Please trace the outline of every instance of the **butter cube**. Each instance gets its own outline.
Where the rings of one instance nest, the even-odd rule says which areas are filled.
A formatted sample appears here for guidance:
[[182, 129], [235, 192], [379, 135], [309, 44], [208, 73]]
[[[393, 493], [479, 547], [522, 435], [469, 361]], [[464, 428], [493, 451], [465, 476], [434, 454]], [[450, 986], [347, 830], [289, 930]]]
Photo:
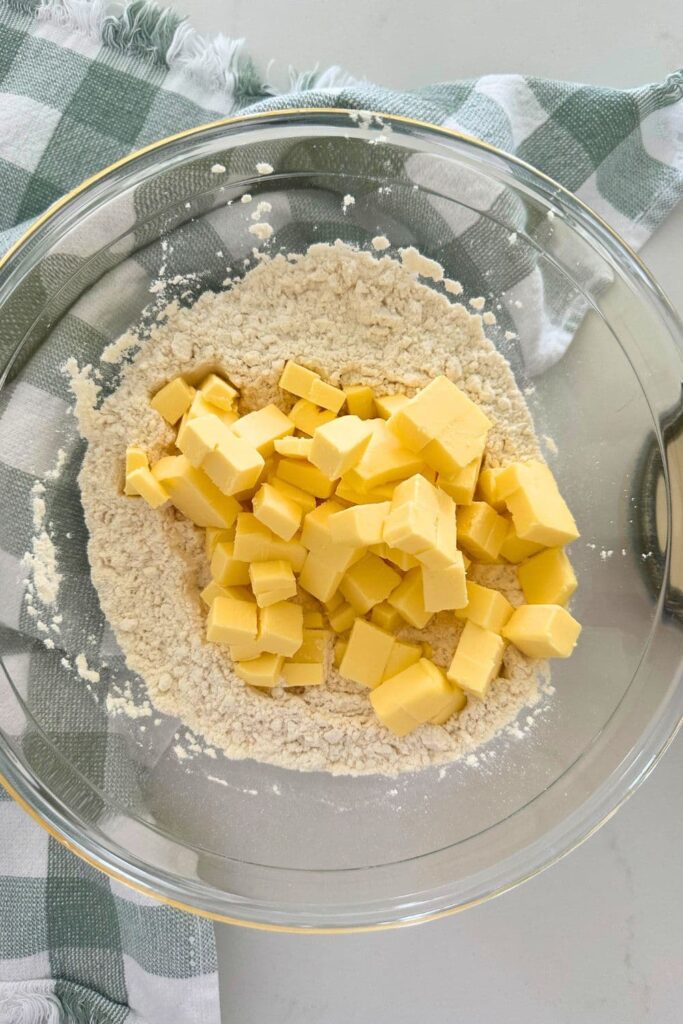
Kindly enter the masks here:
[[217, 596], [211, 604], [207, 618], [207, 639], [211, 642], [226, 644], [237, 644], [255, 641], [258, 631], [258, 613], [256, 603], [239, 600], [224, 596]]
[[248, 567], [248, 579], [259, 607], [264, 607], [295, 596], [297, 592], [297, 586], [291, 564], [283, 560], [272, 560], [263, 562], [253, 562]]
[[241, 512], [237, 518], [234, 546], [234, 554], [238, 560], [247, 562], [258, 561], [268, 561], [282, 559], [290, 563], [295, 573], [301, 572], [306, 555], [306, 549], [295, 540], [285, 541], [279, 538], [266, 526], [258, 521], [252, 513]]
[[214, 579], [200, 592], [200, 598], [209, 608], [217, 596], [230, 596], [227, 589], [219, 584]]
[[556, 482], [549, 468], [541, 462], [532, 461], [524, 463], [515, 463], [505, 468], [497, 478], [498, 495], [504, 500], [511, 515], [519, 538], [551, 547], [561, 546], [578, 538], [579, 533], [572, 515], [560, 493]]
[[321, 612], [311, 609], [304, 608], [303, 619], [304, 628], [308, 628], [323, 629], [325, 626], [325, 619]]
[[283, 480], [318, 498], [328, 498], [334, 490], [334, 482], [327, 477], [321, 470], [306, 461], [282, 459], [279, 463], [275, 474]]
[[274, 451], [285, 457], [297, 459], [305, 459], [310, 461], [310, 457], [313, 441], [309, 438], [298, 438], [290, 436], [275, 439], [274, 444]]
[[300, 527], [302, 516], [302, 510], [301, 506], [265, 482], [254, 497], [252, 504], [254, 514], [258, 520], [266, 525], [279, 537], [286, 541], [290, 541]]
[[431, 569], [424, 567], [422, 571], [424, 603], [426, 610], [433, 613], [441, 611], [462, 608], [467, 602], [466, 580], [465, 569], [460, 552], [456, 552], [456, 558], [451, 565], [443, 569]]
[[369, 553], [349, 568], [339, 585], [339, 589], [358, 615], [362, 615], [369, 611], [375, 604], [385, 601], [401, 582], [401, 576], [376, 555]]
[[232, 525], [240, 509], [239, 504], [232, 498], [222, 493], [202, 471], [192, 466], [187, 458], [182, 455], [163, 457], [152, 469], [153, 476], [168, 493], [172, 504], [199, 527], [216, 527], [226, 529]]
[[175, 424], [189, 408], [196, 390], [186, 383], [182, 377], [177, 377], [160, 389], [150, 401], [151, 407], [156, 411], [171, 425]]
[[451, 680], [449, 680], [451, 687], [452, 693], [449, 699], [444, 705], [441, 711], [434, 715], [430, 720], [431, 723], [437, 725], [443, 725], [455, 714], [462, 710], [465, 706], [467, 702], [467, 697], [461, 688]]
[[427, 659], [422, 658], [399, 673], [385, 680], [370, 696], [370, 700], [377, 715], [386, 726], [394, 731], [396, 723], [402, 731], [397, 734], [406, 734], [402, 730], [404, 726], [401, 720], [397, 723], [394, 714], [399, 710], [416, 724], [426, 723], [441, 713], [451, 704], [453, 691], [443, 671]]
[[283, 601], [262, 609], [260, 615], [260, 626], [258, 634], [258, 641], [263, 651], [290, 657], [296, 653], [303, 641], [303, 610], [301, 606], [287, 601]]
[[376, 488], [383, 484], [404, 479], [420, 472], [423, 462], [420, 458], [403, 446], [399, 440], [382, 420], [365, 421], [374, 425], [373, 432], [359, 462], [345, 477], [350, 486], [362, 491]]
[[144, 468], [149, 469], [149, 463], [147, 455], [144, 449], [139, 446], [130, 446], [126, 449], [125, 462], [125, 474], [124, 493], [129, 496], [138, 495], [138, 493], [131, 485], [129, 477], [135, 470]]
[[513, 613], [514, 609], [510, 602], [497, 590], [483, 586], [473, 581], [466, 581], [466, 604], [458, 609], [455, 613], [456, 618], [465, 621], [471, 621], [480, 627], [495, 633], [500, 634]]
[[381, 544], [373, 545], [369, 548], [373, 553], [392, 563], [404, 572], [412, 568], [419, 567], [420, 563], [416, 557], [410, 554], [391, 547], [383, 542]]
[[399, 586], [392, 592], [387, 600], [390, 605], [397, 610], [410, 625], [418, 629], [423, 629], [431, 619], [433, 613], [426, 610], [424, 599], [422, 570], [418, 568], [408, 571]]
[[403, 503], [393, 506], [384, 524], [383, 537], [384, 542], [391, 547], [416, 556], [436, 546], [437, 540], [437, 511], [430, 512], [414, 503]]
[[517, 535], [514, 524], [511, 520], [508, 523], [508, 528], [507, 533], [500, 550], [500, 556], [512, 564], [517, 564], [537, 553], [543, 550], [543, 546], [531, 541], [521, 540]]
[[566, 552], [561, 548], [552, 548], [535, 555], [519, 566], [517, 573], [527, 604], [565, 605], [576, 589], [577, 585], [576, 577]]
[[316, 372], [310, 370], [291, 360], [286, 362], [284, 369], [279, 382], [279, 387], [298, 397], [304, 398], [308, 398], [313, 382], [320, 377]]
[[475, 501], [466, 506], [459, 506], [456, 513], [457, 523], [457, 535], [459, 544], [474, 560], [489, 564], [495, 563], [499, 556], [501, 547], [507, 534], [508, 523], [488, 505], [483, 502]]
[[409, 734], [419, 727], [421, 723], [414, 719], [397, 703], [390, 689], [385, 691], [381, 686], [374, 690], [371, 696], [371, 702], [376, 715], [384, 726], [395, 735], [401, 737]]
[[230, 645], [230, 656], [234, 662], [244, 662], [253, 660], [261, 656], [263, 652], [257, 638], [256, 640], [246, 641], [236, 644]]
[[211, 574], [213, 579], [222, 586], [244, 586], [249, 585], [250, 579], [248, 563], [239, 561], [234, 557], [234, 541], [219, 541], [216, 545], [211, 560]]
[[320, 551], [311, 551], [307, 553], [299, 578], [299, 584], [305, 591], [323, 602], [327, 602], [337, 590], [344, 575], [344, 570], [336, 569], [326, 556], [329, 549], [324, 549]]
[[344, 655], [339, 668], [340, 674], [344, 677], [364, 686], [372, 688], [379, 686], [382, 681], [387, 662], [395, 641], [391, 635], [362, 619], [357, 618], [354, 623]]
[[[400, 439], [404, 446], [414, 452], [421, 452], [433, 441], [439, 438], [468, 437], [484, 437], [492, 424], [484, 413], [454, 384], [444, 376], [438, 376], [396, 411], [388, 422], [389, 427]], [[476, 456], [475, 451], [455, 468], [462, 468]], [[424, 460], [442, 472], [449, 472], [449, 467], [442, 470], [429, 459]]]
[[505, 646], [505, 642], [499, 634], [481, 627], [472, 621], [467, 621], [463, 630], [447, 674], [449, 680], [457, 685], [468, 695], [478, 698], [484, 698], [491, 683], [499, 673]]
[[337, 479], [357, 465], [367, 447], [373, 432], [373, 425], [354, 416], [343, 416], [318, 427], [314, 435], [311, 449], [310, 462], [321, 470], [328, 479]]
[[405, 394], [398, 393], [396, 394], [383, 396], [375, 398], [375, 407], [379, 417], [385, 420], [387, 420], [410, 400]]
[[375, 417], [375, 402], [373, 390], [367, 386], [351, 386], [344, 388], [348, 413], [356, 416], [363, 420], [368, 420]]
[[569, 657], [575, 646], [581, 631], [581, 625], [561, 606], [549, 604], [528, 604], [517, 608], [503, 630], [503, 635], [524, 654], [532, 658]]
[[317, 663], [301, 663], [290, 661], [284, 663], [283, 670], [283, 687], [304, 686], [320, 685], [325, 682], [326, 674], [324, 665]]
[[344, 508], [338, 501], [331, 499], [322, 503], [304, 516], [301, 538], [302, 545], [310, 550], [318, 550], [330, 547], [332, 543], [331, 524], [332, 517]]
[[436, 542], [433, 546], [417, 555], [418, 560], [429, 569], [446, 569], [458, 560], [456, 521], [456, 507], [452, 498], [443, 491], [437, 490]]
[[169, 500], [169, 494], [163, 484], [157, 480], [148, 467], [141, 467], [130, 472], [126, 479], [126, 483], [131, 493], [142, 497], [152, 509], [158, 509]]
[[329, 624], [336, 633], [340, 633], [345, 632], [351, 629], [356, 618], [357, 614], [351, 604], [343, 603], [328, 615]]
[[371, 622], [386, 631], [395, 633], [402, 626], [402, 618], [398, 611], [386, 602], [383, 602], [373, 607], [371, 613]]
[[352, 486], [347, 479], [342, 478], [337, 485], [335, 493], [336, 497], [342, 500], [355, 504], [362, 504], [383, 502], [392, 500], [394, 487], [393, 483], [384, 484], [372, 489], [366, 490], [362, 488]]
[[422, 656], [422, 650], [420, 645], [396, 640], [389, 656], [384, 673], [383, 681], [394, 676], [403, 671], [420, 660]]
[[209, 527], [205, 529], [205, 550], [207, 558], [210, 562], [217, 544], [222, 541], [234, 541], [235, 531], [235, 523], [228, 529], [224, 529]]
[[337, 591], [328, 599], [324, 602], [325, 608], [328, 613], [332, 612], [339, 608], [344, 602], [343, 596]]
[[208, 454], [216, 449], [220, 444], [229, 445], [232, 439], [231, 431], [218, 416], [211, 413], [204, 416], [199, 416], [185, 420], [178, 431], [176, 442], [176, 446], [188, 459], [195, 468], [199, 468]]
[[268, 481], [275, 489], [288, 498], [300, 505], [304, 514], [316, 508], [316, 501], [314, 496], [282, 480], [274, 474]]
[[241, 417], [233, 425], [233, 433], [254, 448], [265, 458], [273, 454], [275, 440], [283, 438], [294, 433], [294, 423], [277, 406], [271, 404]]
[[441, 433], [427, 444], [420, 454], [425, 463], [444, 475], [449, 476], [457, 474], [474, 460], [481, 460], [486, 444], [486, 431], [479, 433], [469, 432], [459, 419], [444, 428]]
[[275, 687], [283, 676], [284, 656], [268, 653], [262, 653], [253, 659], [241, 662], [236, 661], [234, 665], [235, 674], [247, 684], [258, 687], [270, 688]]
[[298, 686], [321, 685], [325, 680], [327, 674], [328, 648], [328, 631], [321, 629], [308, 629], [304, 628], [302, 644], [290, 661], [286, 662], [283, 670], [284, 686]]
[[325, 409], [331, 410], [336, 414], [340, 411], [346, 400], [346, 396], [343, 390], [334, 387], [318, 378], [312, 384], [308, 397], [311, 402]]
[[205, 401], [218, 408], [225, 411], [232, 411], [234, 408], [239, 397], [238, 391], [224, 379], [215, 373], [211, 373], [202, 381], [199, 391], [202, 397]]
[[239, 417], [238, 412], [233, 408], [226, 410], [210, 402], [204, 398], [203, 393], [199, 391], [195, 393], [190, 406], [183, 418], [187, 420], [207, 415], [215, 415], [227, 426], [231, 426]]
[[390, 511], [392, 505], [388, 502], [361, 504], [334, 513], [329, 520], [330, 539], [334, 544], [342, 544], [352, 547], [368, 547], [382, 542], [382, 537], [384, 522]]
[[437, 486], [444, 491], [458, 504], [464, 505], [472, 502], [477, 484], [481, 462], [481, 458], [475, 458], [454, 475], [447, 475], [439, 474], [437, 481]]
[[505, 502], [498, 494], [497, 482], [498, 478], [503, 471], [501, 468], [484, 468], [479, 474], [477, 485], [477, 494], [479, 499], [484, 501], [500, 513], [506, 509]]
[[305, 399], [300, 399], [290, 410], [289, 417], [299, 431], [312, 436], [319, 427], [331, 421], [335, 418], [335, 414], [331, 411], [322, 409]]
[[258, 451], [242, 439], [235, 436], [232, 432], [228, 431], [228, 435], [222, 437], [215, 448], [206, 455], [202, 462], [202, 469], [219, 489], [222, 493], [232, 495], [248, 490], [256, 485], [265, 465], [264, 460]]
[[336, 668], [339, 668], [343, 659], [346, 650], [349, 642], [346, 639], [338, 638], [335, 644], [334, 651], [333, 663]]

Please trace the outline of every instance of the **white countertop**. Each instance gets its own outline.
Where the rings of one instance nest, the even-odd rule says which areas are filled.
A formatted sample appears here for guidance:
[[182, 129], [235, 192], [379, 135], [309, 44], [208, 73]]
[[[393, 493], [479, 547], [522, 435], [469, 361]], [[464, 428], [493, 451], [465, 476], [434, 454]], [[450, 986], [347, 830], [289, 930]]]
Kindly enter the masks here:
[[[273, 935], [233, 928], [218, 928], [224, 1024], [457, 1024], [680, 1024], [683, 1004], [683, 916], [681, 780], [683, 776], [683, 740], [679, 737], [655, 772], [615, 818], [581, 848], [531, 882], [483, 906], [429, 925], [386, 933], [337, 937]], [[401, 89], [443, 80], [510, 71], [624, 87], [659, 79], [680, 66], [683, 44], [680, 0], [651, 0], [644, 10], [632, 0], [575, 0], [571, 3], [529, 0], [506, 4], [495, 0], [344, 0], [176, 0], [175, 5], [199, 30], [246, 37], [248, 50], [262, 69], [273, 59], [272, 80], [282, 87], [290, 63], [300, 70], [337, 63], [353, 74]], [[644, 250], [644, 257], [678, 309], [683, 313], [683, 204]]]

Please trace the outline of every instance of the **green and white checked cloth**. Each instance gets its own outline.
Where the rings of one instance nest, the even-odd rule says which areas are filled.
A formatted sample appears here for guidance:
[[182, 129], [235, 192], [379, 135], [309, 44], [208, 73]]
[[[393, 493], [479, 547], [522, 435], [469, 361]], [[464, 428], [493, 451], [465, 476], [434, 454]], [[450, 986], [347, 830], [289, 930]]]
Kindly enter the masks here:
[[[134, 149], [169, 134], [236, 111], [298, 106], [332, 106], [385, 111], [456, 127], [516, 154], [545, 171], [588, 202], [634, 246], [640, 246], [678, 201], [683, 190], [683, 75], [677, 71], [665, 83], [627, 92], [507, 75], [451, 82], [403, 94], [349, 78], [338, 69], [292, 76], [292, 93], [277, 96], [264, 84], [239, 44], [222, 38], [204, 39], [173, 14], [138, 0], [110, 14], [107, 0], [0, 0], [0, 252], [7, 247], [29, 221], [81, 180]], [[43, 832], [9, 799], [0, 795], [0, 1024], [76, 1021], [160, 1024], [217, 1024], [220, 1015], [212, 925], [124, 889], [73, 857]], [[30, 415], [16, 416], [22, 400], [18, 390], [0, 402], [0, 491], [25, 501], [38, 474], [34, 466], [18, 465], [14, 422], [30, 423]], [[43, 393], [47, 410], [65, 406], [64, 386], [55, 367], [42, 365], [28, 385], [32, 403]], [[16, 608], [6, 608], [0, 592], [0, 652], [11, 660], [18, 636], [31, 635]], [[28, 542], [0, 521], [0, 574], [15, 570]], [[569, 338], [548, 340], [530, 323], [514, 324], [532, 340], [531, 363], [557, 358]], [[91, 324], [70, 318], [81, 348], [103, 341]], [[106, 715], [95, 711], [87, 727], [97, 740], [108, 737]], [[47, 655], [36, 636], [27, 674]], [[523, 287], [530, 268], [521, 268], [509, 288]], [[0, 367], [7, 355], [0, 337]], [[0, 688], [0, 722], [5, 722]]]

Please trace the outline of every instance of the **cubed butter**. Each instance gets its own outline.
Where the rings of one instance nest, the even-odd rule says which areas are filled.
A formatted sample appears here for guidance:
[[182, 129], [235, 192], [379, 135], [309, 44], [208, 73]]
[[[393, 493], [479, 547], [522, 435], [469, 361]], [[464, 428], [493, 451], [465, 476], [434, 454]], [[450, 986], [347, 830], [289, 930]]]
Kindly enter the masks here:
[[233, 495], [248, 490], [255, 486], [264, 468], [264, 459], [256, 449], [230, 432], [228, 436], [223, 437], [216, 448], [208, 453], [202, 461], [202, 469], [224, 495]]
[[401, 582], [401, 574], [390, 568], [379, 556], [369, 553], [348, 569], [339, 585], [339, 589], [358, 615], [363, 615], [375, 605], [385, 601]]
[[273, 454], [275, 440], [283, 438], [293, 434], [295, 429], [292, 420], [287, 416], [273, 403], [239, 418], [232, 427], [233, 433], [254, 448], [265, 458]]
[[199, 527], [216, 527], [226, 529], [233, 524], [240, 509], [239, 504], [232, 498], [222, 493], [203, 471], [192, 466], [186, 456], [182, 455], [161, 458], [152, 468], [152, 474], [168, 494], [173, 505]]
[[497, 590], [484, 586], [472, 581], [466, 581], [466, 604], [458, 609], [455, 614], [457, 618], [463, 621], [470, 621], [487, 630], [500, 634], [514, 611], [513, 607], [507, 599]]
[[135, 470], [144, 468], [149, 469], [149, 464], [148, 457], [145, 450], [139, 446], [128, 446], [126, 450], [125, 461], [125, 474], [124, 493], [129, 496], [137, 496], [138, 492], [133, 487], [130, 482], [129, 477]]
[[237, 518], [234, 546], [234, 554], [238, 560], [247, 562], [283, 559], [291, 564], [295, 573], [301, 572], [306, 555], [306, 549], [295, 540], [285, 541], [279, 538], [267, 527], [258, 521], [252, 513], [241, 512]]
[[176, 442], [176, 446], [188, 459], [195, 468], [200, 468], [206, 456], [221, 444], [230, 446], [232, 438], [231, 429], [225, 425], [217, 415], [211, 413], [185, 420], [178, 431]]
[[441, 433], [426, 445], [420, 454], [426, 464], [446, 476], [452, 476], [459, 473], [474, 460], [481, 460], [486, 444], [486, 432], [472, 433], [457, 419], [443, 429]]
[[279, 600], [285, 600], [295, 596], [297, 592], [296, 580], [290, 563], [284, 560], [273, 560], [261, 562], [253, 562], [248, 567], [248, 579], [257, 602], [261, 608], [277, 602], [272, 598], [272, 594], [279, 594]]
[[211, 642], [226, 644], [236, 644], [252, 642], [256, 639], [258, 632], [258, 612], [256, 603], [239, 600], [225, 596], [217, 596], [211, 604], [207, 618], [207, 639]]
[[235, 408], [225, 409], [211, 403], [205, 399], [199, 390], [194, 396], [191, 405], [184, 415], [183, 420], [196, 418], [200, 416], [211, 415], [217, 415], [226, 426], [231, 426], [239, 418], [239, 414]]
[[310, 608], [304, 608], [303, 619], [303, 624], [305, 629], [308, 628], [323, 629], [325, 626], [325, 618], [321, 612]]
[[366, 490], [362, 488], [352, 486], [347, 479], [342, 478], [337, 485], [335, 493], [335, 497], [353, 504], [362, 504], [383, 502], [392, 500], [394, 487], [393, 483], [384, 484], [377, 487]]
[[159, 508], [167, 502], [170, 496], [163, 482], [158, 481], [148, 467], [140, 467], [127, 475], [126, 482], [130, 492], [143, 498], [150, 507], [154, 509]]
[[384, 673], [394, 642], [393, 636], [363, 619], [357, 618], [354, 622], [339, 670], [342, 676], [364, 686], [371, 688], [379, 686], [382, 681]]
[[373, 553], [378, 555], [387, 561], [398, 567], [401, 571], [405, 572], [412, 568], [419, 567], [420, 563], [416, 557], [408, 553], [400, 551], [382, 542], [381, 544], [373, 545], [369, 548]]
[[298, 503], [287, 497], [269, 484], [263, 483], [254, 497], [252, 504], [253, 512], [257, 519], [271, 529], [277, 536], [286, 541], [291, 540], [300, 527], [302, 518], [302, 508]]
[[182, 377], [177, 377], [168, 383], [158, 391], [150, 401], [151, 407], [161, 415], [170, 425], [174, 425], [190, 407], [195, 391]]
[[318, 498], [324, 499], [330, 497], [336, 484], [319, 469], [307, 461], [299, 460], [281, 459], [276, 470], [276, 475], [281, 479]]
[[500, 550], [500, 556], [512, 564], [517, 564], [537, 553], [543, 550], [543, 546], [531, 541], [521, 540], [517, 535], [514, 523], [510, 520], [505, 519], [508, 523], [507, 533]]
[[364, 421], [375, 417], [375, 400], [373, 391], [369, 386], [346, 386], [344, 390], [346, 397], [346, 406], [349, 414], [357, 416]]
[[256, 687], [273, 688], [280, 682], [283, 672], [284, 659], [282, 656], [268, 653], [263, 653], [253, 659], [241, 662], [236, 661], [234, 665], [235, 674], [246, 683]]
[[200, 598], [209, 608], [217, 596], [230, 596], [226, 588], [222, 586], [213, 579], [200, 593]]
[[396, 675], [412, 665], [417, 663], [423, 655], [421, 646], [417, 644], [396, 640], [389, 656], [384, 673], [383, 681]]
[[456, 521], [456, 508], [455, 503], [449, 495], [442, 491], [436, 489], [437, 501], [436, 540], [434, 545], [416, 556], [423, 565], [430, 569], [446, 569], [458, 560]]
[[347, 399], [344, 391], [329, 384], [318, 378], [312, 382], [308, 398], [311, 402], [323, 408], [338, 414]]
[[425, 608], [422, 571], [419, 567], [408, 571], [399, 586], [392, 592], [387, 600], [390, 605], [398, 611], [405, 621], [415, 628], [420, 629], [424, 628], [432, 617], [432, 613]]
[[294, 661], [285, 661], [282, 672], [283, 676], [283, 686], [285, 687], [322, 685], [325, 681], [326, 673], [324, 665], [319, 663], [301, 663]]
[[403, 623], [402, 617], [398, 611], [386, 602], [383, 602], [372, 607], [371, 618], [372, 623], [389, 632], [395, 633], [401, 627]]
[[427, 659], [422, 658], [399, 673], [385, 680], [369, 697], [377, 715], [386, 726], [399, 735], [404, 735], [413, 729], [406, 728], [408, 723], [400, 717], [400, 712], [417, 725], [428, 722], [443, 712], [452, 703], [453, 691], [443, 670]]
[[537, 461], [515, 463], [505, 468], [497, 478], [498, 496], [504, 500], [512, 517], [518, 537], [523, 540], [533, 541], [548, 547], [557, 547], [571, 542], [579, 537], [579, 532], [571, 512], [561, 495], [553, 474], [545, 464]]
[[217, 544], [222, 541], [234, 541], [235, 531], [235, 523], [228, 529], [224, 529], [209, 527], [205, 529], [205, 550], [207, 558], [210, 562]]
[[262, 650], [271, 653], [291, 657], [297, 652], [303, 641], [303, 608], [286, 600], [269, 606], [261, 610], [258, 636], [258, 640]]
[[441, 569], [431, 569], [426, 567], [422, 568], [424, 604], [427, 611], [434, 613], [441, 611], [462, 608], [467, 602], [466, 577], [464, 564], [460, 552], [456, 551], [456, 557], [451, 565]]
[[330, 518], [329, 522], [330, 538], [333, 543], [346, 545], [352, 547], [368, 547], [382, 542], [383, 528], [384, 522], [390, 511], [392, 505], [388, 502], [361, 504], [334, 513]]
[[526, 604], [516, 609], [503, 630], [503, 635], [524, 654], [533, 658], [570, 657], [581, 631], [581, 625], [561, 606], [549, 604]]
[[337, 633], [342, 633], [351, 629], [357, 616], [356, 612], [351, 604], [344, 602], [327, 616], [332, 629]]
[[484, 501], [499, 512], [503, 512], [506, 508], [504, 500], [498, 496], [497, 479], [503, 470], [500, 468], [487, 468], [480, 471], [477, 483], [477, 495], [479, 499]]
[[416, 556], [437, 546], [437, 511], [429, 511], [415, 503], [405, 503], [393, 504], [384, 524], [383, 540], [388, 546]]
[[348, 640], [340, 637], [337, 640], [334, 647], [333, 665], [337, 668], [339, 668], [343, 659], [346, 650], [348, 645]]
[[565, 605], [576, 589], [577, 583], [574, 571], [565, 551], [561, 548], [552, 548], [535, 555], [519, 565], [517, 573], [527, 604]]
[[310, 460], [310, 456], [313, 442], [311, 438], [301, 438], [289, 436], [278, 438], [274, 440], [274, 449], [278, 454], [289, 458]]
[[457, 504], [464, 505], [471, 503], [473, 499], [481, 465], [481, 458], [475, 458], [454, 475], [439, 474], [437, 478], [437, 486], [448, 494]]
[[449, 680], [452, 692], [450, 698], [439, 712], [430, 719], [431, 723], [437, 725], [443, 725], [455, 714], [461, 711], [465, 706], [467, 702], [467, 696], [460, 687], [451, 680]]
[[313, 382], [320, 377], [316, 372], [310, 370], [291, 360], [286, 362], [283, 372], [279, 381], [279, 387], [300, 398], [308, 398]]
[[335, 414], [328, 410], [322, 409], [305, 399], [300, 399], [291, 409], [289, 415], [290, 419], [298, 430], [312, 437], [317, 429], [335, 418]]
[[344, 575], [344, 571], [335, 568], [326, 556], [329, 549], [324, 549], [319, 551], [311, 551], [306, 554], [304, 564], [299, 576], [299, 584], [305, 591], [323, 602], [327, 602], [335, 594]]
[[[455, 447], [458, 453], [467, 451], [466, 438], [484, 438], [492, 423], [481, 409], [463, 392], [445, 376], [439, 376], [423, 388], [411, 399], [394, 413], [388, 423], [389, 428], [398, 436], [405, 447], [416, 453], [421, 452], [439, 438], [445, 450]], [[449, 463], [443, 469], [428, 457], [423, 460], [440, 471], [448, 473], [462, 468], [484, 451], [482, 443], [481, 452], [475, 451], [467, 457], [458, 455], [457, 460], [455, 448], [451, 456], [456, 462], [454, 466]]]
[[457, 536], [459, 545], [476, 561], [489, 564], [495, 563], [499, 557], [501, 547], [507, 534], [508, 523], [485, 502], [475, 501], [468, 505], [457, 507]]
[[400, 393], [383, 396], [375, 398], [375, 406], [378, 416], [385, 420], [387, 420], [410, 400], [407, 395]]
[[275, 489], [300, 505], [304, 514], [316, 508], [316, 501], [314, 496], [282, 480], [274, 474], [268, 481]]
[[467, 621], [460, 638], [447, 674], [450, 681], [458, 686], [468, 695], [479, 698], [484, 698], [490, 685], [499, 673], [505, 646], [505, 642], [499, 634], [478, 625], [472, 621]]
[[239, 397], [238, 391], [222, 377], [215, 373], [210, 373], [202, 382], [199, 389], [199, 392], [204, 400], [212, 405], [217, 407], [222, 410], [229, 411], [233, 410]]
[[352, 487], [360, 491], [374, 489], [382, 485], [407, 478], [420, 472], [423, 462], [417, 455], [405, 448], [383, 420], [364, 421], [373, 425], [373, 431], [361, 459], [345, 477], [346, 482]]
[[300, 686], [321, 685], [325, 680], [327, 674], [328, 648], [329, 633], [323, 629], [308, 629], [304, 628], [302, 644], [292, 658], [285, 663], [283, 670], [284, 686]]
[[222, 586], [248, 586], [250, 582], [249, 563], [238, 561], [234, 556], [234, 541], [219, 541], [216, 545], [211, 560], [211, 574], [213, 579]]
[[355, 467], [360, 460], [367, 447], [374, 430], [372, 423], [350, 415], [337, 418], [317, 428], [313, 437], [310, 460], [328, 479], [337, 479]]

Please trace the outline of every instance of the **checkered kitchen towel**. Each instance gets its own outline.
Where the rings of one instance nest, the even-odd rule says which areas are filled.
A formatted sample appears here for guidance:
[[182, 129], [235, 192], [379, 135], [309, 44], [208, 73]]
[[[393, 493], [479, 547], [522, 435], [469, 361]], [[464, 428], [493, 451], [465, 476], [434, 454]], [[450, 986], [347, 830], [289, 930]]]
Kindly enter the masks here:
[[[338, 70], [292, 76], [292, 93], [275, 96], [237, 44], [223, 38], [203, 39], [177, 17], [138, 0], [112, 13], [106, 0], [0, 0], [0, 250], [6, 248], [28, 222], [79, 181], [130, 151], [163, 136], [238, 110], [314, 105], [383, 110], [459, 128], [517, 154], [547, 172], [595, 207], [632, 245], [641, 245], [677, 202], [683, 188], [683, 75], [675, 73], [663, 84], [626, 92], [505, 75], [431, 86], [403, 94], [351, 79]], [[78, 1021], [214, 1024], [219, 1020], [215, 953], [211, 925], [127, 891], [79, 861], [48, 837], [9, 799], [0, 797], [0, 1023]], [[88, 758], [88, 773], [110, 774], [116, 751], [102, 704], [82, 710], [82, 687], [60, 663], [59, 652], [46, 651], [29, 618], [0, 597], [0, 652], [16, 683], [42, 711], [44, 723], [72, 745], [74, 758]], [[3, 512], [28, 501], [31, 487], [44, 471], [15, 435], [20, 428], [30, 441], [33, 409], [40, 403], [41, 416], [61, 417], [68, 397], [57, 367], [35, 360], [26, 368], [24, 390], [9, 388], [0, 399], [0, 574], [15, 572], [30, 541]], [[60, 326], [59, 353], [97, 351], [120, 330], [110, 309], [71, 310]], [[83, 565], [62, 566], [73, 619], [97, 605], [83, 581]], [[557, 358], [566, 339], [555, 339], [552, 352], [534, 323], [518, 323], [510, 312], [511, 324], [531, 339], [530, 362]], [[73, 475], [65, 482], [47, 484], [54, 510], [52, 530], [74, 530], [79, 525], [60, 517], [59, 487], [74, 485]], [[535, 269], [512, 262], [511, 292], [528, 284]], [[105, 624], [92, 618], [87, 627], [102, 648]], [[0, 725], [8, 726], [0, 677]], [[9, 350], [6, 339], [0, 337], [0, 368]], [[159, 266], [160, 253], [149, 254], [148, 272]], [[349, 219], [331, 225], [349, 237]], [[65, 636], [59, 641], [67, 655], [74, 655]], [[65, 699], [57, 703], [51, 698], [57, 685]], [[459, 253], [467, 256], [467, 230]]]

